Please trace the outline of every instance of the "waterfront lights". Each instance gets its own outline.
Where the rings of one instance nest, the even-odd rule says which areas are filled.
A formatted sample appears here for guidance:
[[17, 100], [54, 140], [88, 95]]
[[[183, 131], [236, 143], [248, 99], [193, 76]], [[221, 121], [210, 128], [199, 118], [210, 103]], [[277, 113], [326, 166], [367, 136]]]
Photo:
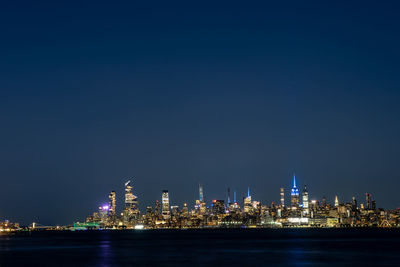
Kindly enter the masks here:
[[135, 225], [134, 229], [137, 230], [143, 230], [144, 229], [144, 225], [140, 225], [142, 224], [138, 225]]

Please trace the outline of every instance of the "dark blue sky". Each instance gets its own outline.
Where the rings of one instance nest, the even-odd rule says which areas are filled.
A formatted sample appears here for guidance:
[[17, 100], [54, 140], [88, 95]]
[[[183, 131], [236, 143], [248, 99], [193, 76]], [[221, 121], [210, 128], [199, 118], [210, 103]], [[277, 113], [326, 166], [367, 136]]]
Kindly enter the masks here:
[[172, 204], [182, 205], [185, 200], [191, 207], [198, 196], [197, 185], [203, 182], [206, 200], [225, 198], [227, 186], [238, 191], [238, 197], [242, 197], [250, 185], [254, 198], [268, 204], [279, 199], [279, 187], [290, 188], [291, 176], [295, 170], [300, 186], [307, 185], [312, 200], [325, 196], [332, 202], [336, 193], [341, 201], [350, 201], [353, 194], [362, 202], [366, 191], [372, 193], [379, 207], [394, 208], [400, 206], [398, 191], [400, 184], [399, 157], [400, 137], [400, 51], [400, 5], [395, 1], [304, 1], [284, 1], [282, 5], [252, 2], [150, 2], [145, 5], [128, 1], [124, 3], [112, 1], [57, 1], [41, 2], [5, 1], [0, 9], [0, 218], [28, 223], [35, 221], [45, 224], [64, 224], [83, 219], [107, 199], [109, 191], [116, 190], [120, 209], [123, 197], [123, 183], [131, 178], [142, 209], [160, 198], [161, 190], [169, 189]]

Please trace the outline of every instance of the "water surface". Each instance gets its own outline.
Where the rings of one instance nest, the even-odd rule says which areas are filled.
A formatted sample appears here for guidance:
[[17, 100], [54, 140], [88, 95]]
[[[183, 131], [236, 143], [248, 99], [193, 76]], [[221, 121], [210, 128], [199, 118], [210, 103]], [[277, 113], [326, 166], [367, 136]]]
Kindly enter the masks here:
[[176, 265], [193, 266], [204, 266], [212, 264], [216, 266], [327, 266], [400, 266], [400, 229], [234, 229], [202, 230], [193, 230], [95, 231], [57, 232], [34, 232], [30, 234], [19, 234], [12, 236], [0, 236], [0, 266], [155, 266], [172, 266]]

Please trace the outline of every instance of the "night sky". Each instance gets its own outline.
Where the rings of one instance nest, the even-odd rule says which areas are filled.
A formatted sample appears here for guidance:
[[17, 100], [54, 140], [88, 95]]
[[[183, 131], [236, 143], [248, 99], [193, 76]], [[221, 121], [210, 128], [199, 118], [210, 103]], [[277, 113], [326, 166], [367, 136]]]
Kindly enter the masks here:
[[124, 182], [131, 178], [142, 211], [161, 197], [161, 190], [169, 189], [171, 203], [180, 206], [186, 201], [191, 208], [198, 197], [198, 182], [203, 183], [205, 200], [226, 199], [226, 188], [236, 189], [241, 201], [249, 185], [253, 197], [266, 205], [279, 200], [279, 187], [291, 187], [291, 175], [295, 172], [301, 189], [306, 183], [311, 199], [321, 199], [324, 195], [332, 203], [336, 193], [341, 201], [350, 201], [353, 195], [362, 203], [366, 192], [372, 193], [378, 207], [395, 208], [400, 206], [399, 188], [400, 184], [400, 104], [400, 4], [396, 1], [283, 1], [282, 5], [243, 2], [190, 1], [182, 2], [128, 1], [124, 4], [113, 1], [5, 1], [0, 6], [0, 220], [7, 219], [27, 224], [36, 221], [42, 224], [67, 224], [84, 219], [106, 201], [109, 191], [115, 190], [118, 198], [117, 209], [122, 209]]

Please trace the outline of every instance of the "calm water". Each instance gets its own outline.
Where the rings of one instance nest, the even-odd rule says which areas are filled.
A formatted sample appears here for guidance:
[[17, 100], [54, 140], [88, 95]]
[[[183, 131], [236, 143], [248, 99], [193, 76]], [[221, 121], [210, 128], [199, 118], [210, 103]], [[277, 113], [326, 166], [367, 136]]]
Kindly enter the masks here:
[[347, 266], [400, 266], [400, 229], [384, 230], [380, 229], [239, 229], [231, 230], [163, 230], [129, 231], [38, 232], [24, 235], [8, 236], [0, 236], [0, 266], [146, 266], [160, 265], [165, 266], [177, 265], [192, 266], [204, 266], [210, 264], [236, 266]]

